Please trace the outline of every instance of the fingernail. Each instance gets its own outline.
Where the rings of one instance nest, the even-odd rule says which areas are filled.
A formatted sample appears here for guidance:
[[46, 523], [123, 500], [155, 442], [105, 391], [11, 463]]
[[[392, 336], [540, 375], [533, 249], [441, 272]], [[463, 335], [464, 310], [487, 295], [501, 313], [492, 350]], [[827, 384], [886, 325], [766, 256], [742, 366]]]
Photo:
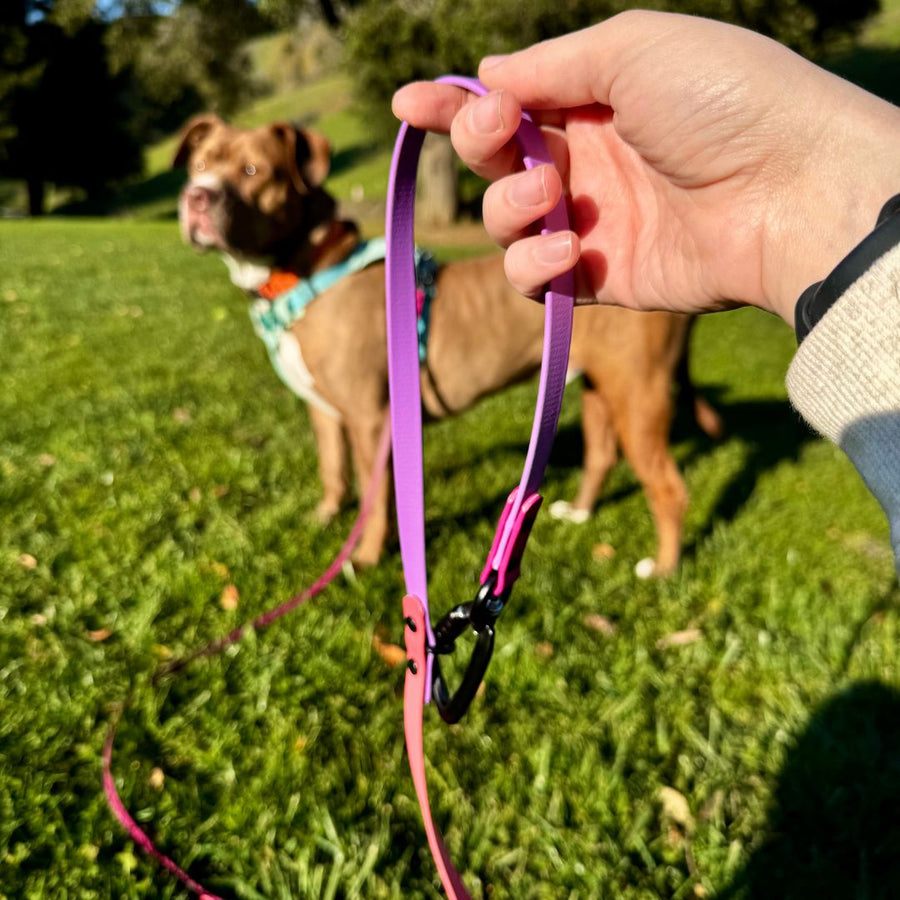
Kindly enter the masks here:
[[534, 257], [537, 262], [543, 265], [556, 265], [569, 259], [572, 247], [572, 241], [570, 233], [557, 233], [545, 237], [535, 245]]
[[510, 186], [508, 196], [513, 205], [520, 208], [528, 208], [544, 203], [548, 196], [544, 177], [546, 166], [541, 166], [524, 173], [516, 178]]
[[492, 55], [483, 58], [478, 69], [483, 70], [492, 68], [504, 61], [508, 55], [504, 55]]
[[500, 91], [480, 97], [470, 108], [469, 121], [474, 132], [481, 134], [491, 134], [499, 132], [502, 128], [503, 124], [500, 112]]

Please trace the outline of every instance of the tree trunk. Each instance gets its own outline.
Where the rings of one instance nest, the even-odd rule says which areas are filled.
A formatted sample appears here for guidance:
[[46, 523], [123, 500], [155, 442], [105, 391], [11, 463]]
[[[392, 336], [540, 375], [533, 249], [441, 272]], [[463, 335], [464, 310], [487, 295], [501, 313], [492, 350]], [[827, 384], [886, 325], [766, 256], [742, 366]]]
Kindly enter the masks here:
[[27, 180], [28, 206], [30, 216], [43, 216], [45, 209], [45, 180], [39, 176], [29, 176]]
[[431, 133], [426, 136], [420, 160], [417, 197], [417, 220], [425, 225], [436, 226], [450, 225], [455, 219], [457, 211], [457, 189], [458, 179], [457, 158], [448, 137]]
[[324, 20], [331, 29], [337, 29], [342, 23], [340, 18], [331, 0], [319, 0], [320, 7]]

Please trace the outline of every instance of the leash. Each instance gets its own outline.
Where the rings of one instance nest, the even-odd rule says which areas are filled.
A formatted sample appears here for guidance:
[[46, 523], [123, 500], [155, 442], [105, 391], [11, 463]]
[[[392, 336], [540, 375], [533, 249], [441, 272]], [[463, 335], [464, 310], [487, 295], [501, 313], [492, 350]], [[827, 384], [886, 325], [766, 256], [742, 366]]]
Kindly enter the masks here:
[[[545, 293], [545, 326], [542, 364], [534, 421], [521, 481], [508, 498], [481, 576], [475, 601], [454, 607], [442, 620], [432, 627], [428, 604], [425, 550], [421, 391], [417, 350], [414, 265], [414, 202], [418, 160], [425, 133], [402, 122], [395, 145], [388, 188], [386, 282], [391, 423], [394, 444], [393, 461], [398, 527], [406, 586], [403, 608], [408, 663], [404, 691], [404, 728], [411, 771], [430, 849], [443, 885], [452, 900], [470, 898], [434, 823], [428, 798], [423, 739], [424, 705], [433, 700], [443, 720], [453, 724], [465, 714], [486, 672], [493, 648], [496, 622], [507, 602], [542, 498], [538, 492], [554, 439], [564, 389], [572, 324], [573, 280], [571, 272], [554, 279]], [[475, 648], [457, 690], [451, 693], [441, 672], [439, 657], [453, 652], [456, 639], [471, 628], [475, 635]], [[527, 168], [552, 162], [537, 126], [526, 113], [516, 135]], [[542, 233], [569, 229], [569, 222], [563, 199], [545, 218]], [[437, 80], [482, 95], [488, 92], [478, 80], [450, 75]]]
[[[369, 484], [362, 499], [359, 512], [346, 539], [331, 563], [311, 585], [288, 600], [194, 651], [159, 668], [151, 680], [154, 685], [163, 678], [173, 675], [198, 658], [216, 655], [237, 642], [248, 632], [261, 630], [321, 593], [334, 579], [342, 569], [360, 538], [386, 471], [391, 448], [391, 429], [387, 424], [382, 432]], [[113, 815], [139, 847], [202, 900], [223, 900], [195, 880], [172, 859], [157, 848], [153, 841], [128, 812], [117, 790], [112, 772], [113, 751], [118, 722], [129, 702], [127, 697], [110, 725], [104, 744], [102, 756], [102, 772], [104, 795]]]

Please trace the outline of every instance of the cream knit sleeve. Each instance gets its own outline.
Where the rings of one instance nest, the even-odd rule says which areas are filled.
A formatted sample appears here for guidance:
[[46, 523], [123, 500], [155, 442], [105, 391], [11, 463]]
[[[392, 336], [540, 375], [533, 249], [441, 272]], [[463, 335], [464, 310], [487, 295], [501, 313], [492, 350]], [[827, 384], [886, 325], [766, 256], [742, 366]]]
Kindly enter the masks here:
[[810, 332], [799, 347], [787, 375], [787, 389], [793, 405], [814, 428], [843, 448], [888, 516], [895, 561], [900, 573], [900, 244], [886, 253], [853, 283]]

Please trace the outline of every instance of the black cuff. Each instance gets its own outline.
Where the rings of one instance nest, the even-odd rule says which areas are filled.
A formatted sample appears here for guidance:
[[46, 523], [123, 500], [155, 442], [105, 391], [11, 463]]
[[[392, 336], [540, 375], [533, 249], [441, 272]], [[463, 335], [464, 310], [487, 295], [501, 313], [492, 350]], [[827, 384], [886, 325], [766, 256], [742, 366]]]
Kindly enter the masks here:
[[900, 193], [891, 198], [881, 210], [874, 230], [844, 258], [826, 279], [810, 286], [802, 293], [795, 307], [795, 329], [799, 344], [838, 298], [879, 259], [887, 252], [900, 243]]

